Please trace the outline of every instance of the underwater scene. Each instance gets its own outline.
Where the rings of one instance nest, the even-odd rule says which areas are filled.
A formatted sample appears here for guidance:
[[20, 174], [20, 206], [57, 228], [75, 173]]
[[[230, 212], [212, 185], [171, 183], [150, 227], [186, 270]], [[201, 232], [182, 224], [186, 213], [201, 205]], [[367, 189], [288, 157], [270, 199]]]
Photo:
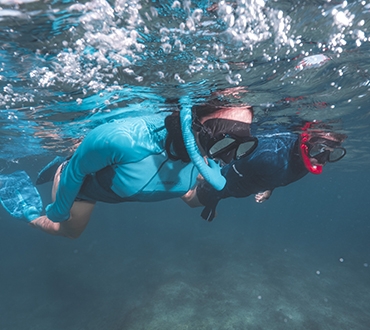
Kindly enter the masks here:
[[[370, 1], [304, 0], [173, 0], [0, 0], [0, 261], [0, 330], [186, 330], [301, 330], [370, 330], [370, 55]], [[157, 168], [164, 187], [168, 183], [161, 170], [175, 171], [173, 198], [156, 195], [156, 186], [148, 181], [137, 198], [114, 190], [115, 178], [107, 189], [123, 203], [97, 202], [88, 224], [81, 225], [82, 235], [78, 238], [48, 229], [48, 234], [34, 228], [33, 221], [51, 214], [53, 182], [56, 169], [62, 170], [61, 183], [69, 188], [57, 196], [69, 213], [68, 200], [89, 207], [94, 204], [79, 195], [77, 181], [86, 177], [78, 171], [73, 172], [73, 190], [63, 179], [79, 161], [94, 175], [100, 171], [110, 147], [119, 137], [113, 130], [100, 135], [105, 144], [96, 152], [82, 158], [85, 147], [100, 128], [117, 122], [136, 134], [122, 156], [130, 169], [125, 185], [132, 190], [149, 175], [149, 169]], [[197, 192], [201, 207], [189, 207], [180, 197], [185, 193], [177, 185], [195, 183], [198, 170], [186, 141], [182, 143], [184, 158], [175, 143], [167, 145], [160, 150], [141, 144], [139, 149], [134, 148], [148, 130], [132, 126], [144, 117], [154, 137], [164, 139], [161, 128], [153, 124], [158, 116], [182, 115], [186, 109], [233, 109], [254, 115], [242, 136], [225, 133], [212, 136], [205, 123], [193, 118], [193, 133], [209, 158], [216, 157], [205, 168], [215, 170], [223, 185], [218, 189], [199, 169]], [[169, 161], [158, 166], [156, 157], [144, 164], [139, 158], [125, 159], [128, 149], [135, 157], [147, 147], [153, 155], [168, 154]], [[180, 181], [176, 166], [193, 166]], [[53, 228], [68, 228], [60, 215], [60, 222], [47, 223]], [[32, 196], [34, 203], [30, 209], [26, 196]]]

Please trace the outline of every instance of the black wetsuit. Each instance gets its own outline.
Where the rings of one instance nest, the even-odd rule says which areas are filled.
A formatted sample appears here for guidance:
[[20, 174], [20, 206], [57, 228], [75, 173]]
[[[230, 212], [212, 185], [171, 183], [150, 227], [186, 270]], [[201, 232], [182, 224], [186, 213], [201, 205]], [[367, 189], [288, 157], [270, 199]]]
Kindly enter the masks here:
[[197, 186], [197, 195], [201, 203], [206, 206], [202, 213], [203, 218], [211, 222], [215, 215], [215, 209], [219, 200], [230, 197], [240, 198], [268, 190], [272, 190], [277, 187], [284, 186], [300, 179], [308, 173], [301, 159], [299, 148], [299, 135], [291, 132], [273, 132], [269, 134], [258, 135], [258, 146], [252, 154], [239, 160], [236, 160], [225, 166], [222, 170], [222, 174], [226, 177], [227, 181], [225, 188], [220, 191], [215, 190], [205, 181]]

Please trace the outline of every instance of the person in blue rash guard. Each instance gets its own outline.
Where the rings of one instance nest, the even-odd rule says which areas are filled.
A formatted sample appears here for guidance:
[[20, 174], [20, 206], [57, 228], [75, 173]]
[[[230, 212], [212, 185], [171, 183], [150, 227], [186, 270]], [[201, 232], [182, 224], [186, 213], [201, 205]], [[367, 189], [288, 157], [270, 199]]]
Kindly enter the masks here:
[[319, 124], [312, 122], [306, 124], [301, 134], [290, 132], [283, 132], [275, 131], [268, 134], [257, 135], [258, 145], [255, 151], [246, 157], [231, 162], [221, 170], [226, 179], [226, 185], [223, 190], [217, 191], [201, 179], [195, 189], [189, 191], [184, 198], [192, 207], [205, 206], [201, 216], [206, 220], [212, 221], [215, 216], [215, 210], [219, 200], [231, 197], [240, 198], [249, 196], [254, 194], [256, 202], [261, 203], [268, 199], [275, 188], [287, 185], [300, 179], [310, 172], [314, 174], [320, 174], [324, 165], [328, 162], [334, 162], [343, 158], [346, 152], [341, 143], [346, 139], [346, 135], [332, 132], [328, 132], [318, 129], [312, 129]]
[[[127, 118], [107, 123], [92, 130], [80, 144], [71, 158], [60, 166], [55, 174], [52, 192], [53, 203], [46, 208], [46, 215], [32, 220], [30, 224], [50, 234], [76, 238], [83, 232], [89, 220], [96, 201], [111, 203], [130, 201], [146, 202], [163, 200], [182, 196], [194, 186], [199, 172], [190, 159], [182, 136], [178, 110], [169, 115], [158, 114], [147, 117]], [[247, 156], [255, 147], [258, 141], [250, 135], [250, 124], [253, 118], [252, 107], [244, 105], [234, 106], [208, 104], [204, 105], [192, 106], [193, 130], [200, 152], [205, 156], [228, 162], [232, 159]]]

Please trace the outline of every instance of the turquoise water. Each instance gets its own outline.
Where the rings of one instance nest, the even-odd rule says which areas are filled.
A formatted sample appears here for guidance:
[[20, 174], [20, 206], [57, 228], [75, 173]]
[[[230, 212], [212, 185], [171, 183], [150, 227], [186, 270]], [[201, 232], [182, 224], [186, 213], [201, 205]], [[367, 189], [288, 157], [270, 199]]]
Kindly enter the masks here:
[[[86, 232], [76, 241], [46, 236], [11, 218], [1, 209], [0, 329], [368, 329], [370, 325], [370, 242], [368, 195], [370, 154], [369, 70], [370, 6], [369, 1], [273, 1], [251, 0], [230, 2], [190, 1], [53, 1], [49, 2], [0, 0], [0, 167], [2, 175], [22, 168], [34, 179], [42, 166], [57, 155], [67, 155], [89, 130], [110, 119], [172, 109], [174, 99], [188, 94], [198, 103], [221, 89], [230, 89], [226, 99], [233, 103], [249, 103], [255, 108], [254, 130], [262, 130], [270, 124], [293, 125], [305, 120], [321, 120], [348, 134], [346, 158], [326, 167], [320, 176], [308, 175], [298, 182], [276, 190], [270, 200], [259, 206], [252, 198], [221, 201], [215, 221], [207, 224], [199, 216], [200, 210], [190, 209], [178, 200], [152, 204], [98, 205]], [[50, 185], [40, 189], [45, 204], [49, 202]]]

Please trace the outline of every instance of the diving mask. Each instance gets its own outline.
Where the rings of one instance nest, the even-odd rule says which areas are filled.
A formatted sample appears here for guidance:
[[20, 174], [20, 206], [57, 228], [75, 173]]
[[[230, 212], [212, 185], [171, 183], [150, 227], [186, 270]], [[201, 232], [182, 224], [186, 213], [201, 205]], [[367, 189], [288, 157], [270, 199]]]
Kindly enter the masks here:
[[250, 125], [246, 123], [232, 120], [215, 118], [217, 119], [210, 119], [204, 122], [204, 124], [200, 126], [199, 133], [199, 141], [202, 147], [210, 158], [216, 158], [220, 159], [224, 162], [229, 163], [233, 160], [239, 159], [252, 153], [257, 146], [258, 142], [257, 138], [250, 136]]
[[338, 142], [333, 141], [325, 139], [317, 139], [313, 138], [308, 143], [308, 153], [311, 158], [315, 158], [320, 164], [324, 164], [327, 162], [336, 162], [343, 158], [346, 154], [346, 149], [340, 146]]

